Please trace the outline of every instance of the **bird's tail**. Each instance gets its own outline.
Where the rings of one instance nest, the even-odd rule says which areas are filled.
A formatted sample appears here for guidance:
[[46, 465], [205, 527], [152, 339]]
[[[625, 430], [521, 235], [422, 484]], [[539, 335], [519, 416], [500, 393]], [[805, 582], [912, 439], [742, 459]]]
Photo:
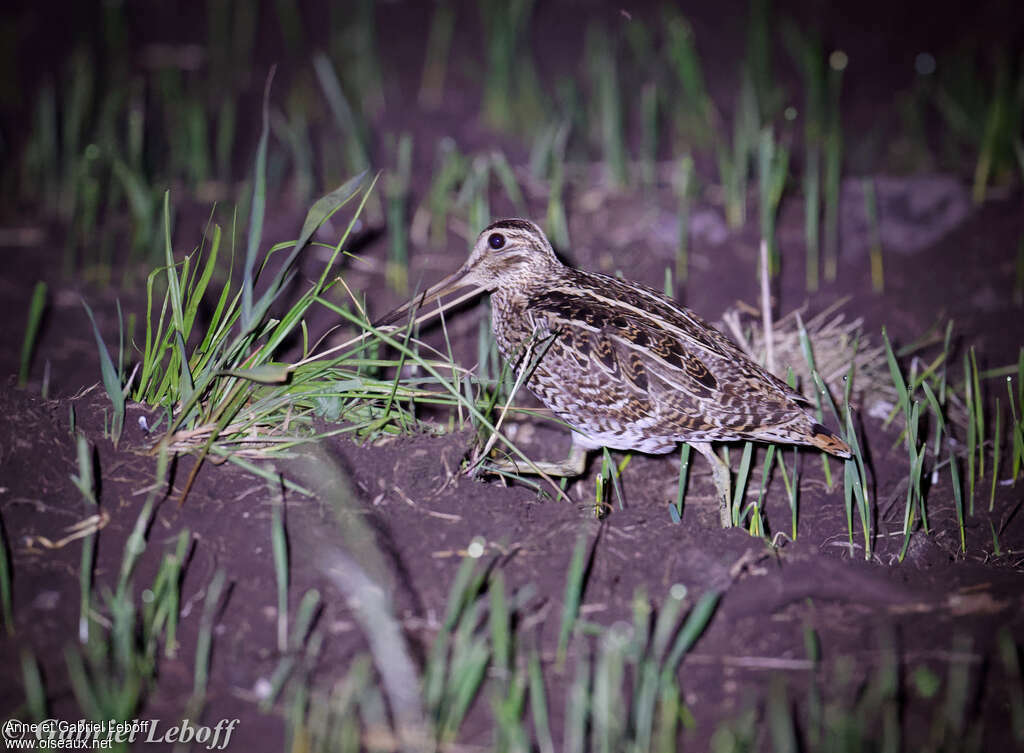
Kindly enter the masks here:
[[807, 443], [831, 454], [846, 459], [851, 458], [851, 451], [849, 445], [841, 438], [819, 423], [812, 423], [810, 429], [807, 439]]

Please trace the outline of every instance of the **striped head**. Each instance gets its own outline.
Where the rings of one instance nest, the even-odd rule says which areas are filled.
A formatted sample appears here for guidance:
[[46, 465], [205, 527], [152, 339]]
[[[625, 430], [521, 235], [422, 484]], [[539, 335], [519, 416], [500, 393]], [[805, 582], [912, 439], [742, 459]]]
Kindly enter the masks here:
[[468, 259], [456, 275], [461, 276], [465, 283], [490, 290], [515, 284], [519, 281], [546, 276], [552, 269], [562, 266], [555, 255], [551, 245], [541, 229], [535, 223], [522, 219], [505, 219], [494, 222], [481, 232]]
[[537, 225], [524, 219], [505, 219], [492, 223], [479, 236], [467, 261], [455, 272], [434, 285], [412, 301], [392, 311], [376, 322], [376, 326], [390, 325], [402, 318], [411, 307], [425, 308], [452, 292], [469, 287], [475, 288], [477, 292], [517, 286], [525, 282], [549, 279], [553, 273], [562, 267], [545, 235]]

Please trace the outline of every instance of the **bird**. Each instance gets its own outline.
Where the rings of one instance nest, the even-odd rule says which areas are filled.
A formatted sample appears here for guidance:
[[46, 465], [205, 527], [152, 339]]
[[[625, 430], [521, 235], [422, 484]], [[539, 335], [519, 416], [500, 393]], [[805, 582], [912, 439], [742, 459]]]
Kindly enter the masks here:
[[683, 305], [644, 285], [564, 265], [539, 226], [523, 218], [510, 218], [490, 223], [479, 235], [466, 262], [458, 270], [375, 323], [378, 327], [394, 323], [413, 307], [421, 310], [452, 292], [468, 287], [490, 292], [492, 330], [502, 356], [529, 389], [558, 419], [571, 426], [573, 442], [568, 460], [558, 463], [534, 463], [534, 468], [550, 475], [574, 477], [584, 473], [588, 451], [601, 448], [659, 454], [673, 451], [681, 441], [689, 444], [710, 462], [723, 527], [732, 526], [730, 470], [710, 444], [743, 440], [811, 446], [843, 459], [851, 457], [848, 444], [815, 419], [806, 398], [746, 355], [731, 339]]

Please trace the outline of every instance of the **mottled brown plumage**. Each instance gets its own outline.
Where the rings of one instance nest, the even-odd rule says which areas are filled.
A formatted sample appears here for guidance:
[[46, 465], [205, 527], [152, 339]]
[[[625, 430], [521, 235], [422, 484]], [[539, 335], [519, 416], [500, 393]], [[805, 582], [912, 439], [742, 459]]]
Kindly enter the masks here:
[[[642, 285], [566, 267], [557, 258], [540, 228], [524, 219], [496, 221], [481, 233], [469, 258], [459, 271], [424, 293], [422, 306], [458, 287], [471, 286], [491, 291], [493, 329], [500, 351], [518, 372], [532, 363], [525, 385], [556, 415], [574, 428], [574, 472], [582, 471], [583, 450], [603, 447], [652, 453], [670, 452], [679, 441], [690, 443], [711, 461], [722, 506], [722, 525], [728, 525], [729, 471], [707, 443], [718, 441], [750, 440], [810, 445], [842, 457], [849, 457], [848, 445], [814, 420], [801, 404], [805, 399], [752, 360], [715, 328], [669, 298]], [[558, 465], [556, 472], [570, 470]]]

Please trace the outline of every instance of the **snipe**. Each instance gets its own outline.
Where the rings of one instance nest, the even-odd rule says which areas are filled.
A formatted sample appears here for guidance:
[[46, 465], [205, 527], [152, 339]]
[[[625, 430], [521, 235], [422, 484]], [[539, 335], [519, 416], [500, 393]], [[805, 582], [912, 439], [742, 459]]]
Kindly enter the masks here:
[[[810, 445], [843, 458], [851, 456], [846, 443], [814, 420], [801, 404], [807, 400], [753, 361], [722, 333], [671, 299], [647, 287], [562, 265], [540, 227], [520, 218], [494, 222], [481, 233], [465, 265], [416, 299], [421, 308], [456, 289], [471, 286], [491, 292], [493, 331], [502, 355], [516, 371], [533, 366], [524, 383], [553, 413], [574, 428], [572, 456], [564, 463], [537, 463], [549, 475], [581, 475], [587, 450], [603, 447], [657, 454], [670, 452], [680, 442], [689, 443], [711, 462], [723, 527], [731, 525], [729, 469], [712, 449], [710, 442], [744, 440]], [[405, 305], [377, 324], [395, 322], [412, 304]]]

